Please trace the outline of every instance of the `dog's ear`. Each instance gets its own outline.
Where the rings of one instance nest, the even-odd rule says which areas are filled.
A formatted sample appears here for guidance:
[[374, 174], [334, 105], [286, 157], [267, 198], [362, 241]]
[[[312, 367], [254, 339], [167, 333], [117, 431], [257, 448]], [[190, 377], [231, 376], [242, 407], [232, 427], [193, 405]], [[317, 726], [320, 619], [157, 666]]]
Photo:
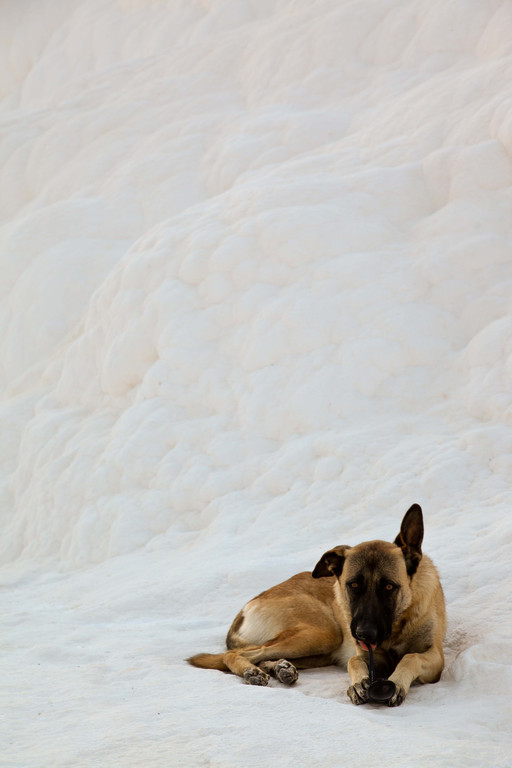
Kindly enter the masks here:
[[417, 504], [413, 504], [409, 509], [402, 520], [400, 532], [395, 540], [395, 544], [401, 548], [406, 562], [407, 571], [410, 577], [415, 573], [422, 557], [422, 553], [421, 546], [424, 534], [423, 519], [421, 507]]
[[342, 572], [344, 564], [346, 551], [351, 547], [347, 545], [340, 545], [325, 553], [315, 567], [312, 573], [313, 578], [317, 578], [333, 576], [339, 577]]

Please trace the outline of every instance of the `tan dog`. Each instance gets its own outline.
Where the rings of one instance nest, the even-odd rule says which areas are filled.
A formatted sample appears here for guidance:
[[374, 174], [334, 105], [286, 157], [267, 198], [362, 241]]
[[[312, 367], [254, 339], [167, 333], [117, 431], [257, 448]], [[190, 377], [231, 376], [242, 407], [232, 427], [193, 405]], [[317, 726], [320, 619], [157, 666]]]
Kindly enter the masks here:
[[187, 660], [194, 666], [233, 672], [252, 684], [267, 685], [270, 674], [285, 684], [293, 684], [298, 678], [297, 669], [347, 663], [351, 682], [347, 694], [355, 705], [367, 702], [369, 645], [373, 649], [377, 675], [395, 682], [396, 692], [387, 704], [394, 707], [402, 703], [413, 681], [424, 683], [438, 681], [444, 666], [443, 643], [446, 627], [444, 598], [437, 571], [429, 557], [422, 555], [423, 521], [421, 508], [415, 503], [406, 514], [394, 543], [377, 540], [353, 546], [338, 546], [324, 554], [313, 571], [300, 573], [249, 601], [234, 620], [227, 637], [227, 651], [219, 654], [199, 654]]

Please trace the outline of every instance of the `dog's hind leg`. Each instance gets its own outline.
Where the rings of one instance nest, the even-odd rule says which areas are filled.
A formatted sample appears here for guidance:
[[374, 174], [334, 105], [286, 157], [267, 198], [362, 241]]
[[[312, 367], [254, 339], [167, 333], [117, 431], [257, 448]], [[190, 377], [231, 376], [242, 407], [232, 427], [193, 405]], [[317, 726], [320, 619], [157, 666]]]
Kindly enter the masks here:
[[[289, 684], [294, 683], [298, 676], [296, 668], [288, 662], [297, 659], [303, 662], [310, 657], [317, 657], [319, 664], [313, 663], [311, 666], [325, 666], [327, 657], [339, 646], [340, 640], [339, 632], [307, 625], [301, 625], [282, 632], [270, 640], [260, 645], [247, 646], [243, 648], [237, 648], [226, 652], [223, 659], [224, 663], [230, 671], [242, 677], [251, 684], [264, 685], [268, 683], [269, 673], [274, 675], [282, 682]], [[310, 666], [306, 662], [300, 666]]]
[[244, 678], [247, 683], [254, 685], [267, 686], [269, 679], [269, 674], [251, 662], [246, 656], [251, 652], [257, 651], [261, 646], [249, 646], [245, 648], [239, 648], [227, 651], [224, 655], [223, 660], [224, 664], [232, 673]]
[[269, 660], [263, 661], [259, 663], [259, 668], [272, 676], [284, 684], [289, 685], [295, 683], [298, 678], [298, 672], [296, 668], [292, 663], [285, 659], [281, 659], [276, 661]]

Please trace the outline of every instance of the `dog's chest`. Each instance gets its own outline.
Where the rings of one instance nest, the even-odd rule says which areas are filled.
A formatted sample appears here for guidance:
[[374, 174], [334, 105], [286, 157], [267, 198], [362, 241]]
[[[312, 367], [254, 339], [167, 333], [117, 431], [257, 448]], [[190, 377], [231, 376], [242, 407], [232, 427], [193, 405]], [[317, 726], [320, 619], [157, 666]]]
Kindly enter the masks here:
[[346, 667], [350, 658], [355, 655], [356, 651], [355, 645], [351, 637], [345, 637], [342, 643], [331, 655], [334, 663], [341, 666]]

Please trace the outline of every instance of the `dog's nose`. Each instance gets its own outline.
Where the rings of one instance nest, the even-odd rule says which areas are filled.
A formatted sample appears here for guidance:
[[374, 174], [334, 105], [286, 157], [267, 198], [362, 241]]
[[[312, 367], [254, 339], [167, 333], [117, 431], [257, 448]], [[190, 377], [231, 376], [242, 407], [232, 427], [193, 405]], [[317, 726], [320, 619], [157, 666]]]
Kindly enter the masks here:
[[365, 625], [358, 625], [356, 629], [356, 638], [361, 641], [368, 645], [375, 645], [377, 640], [377, 630], [373, 627]]

